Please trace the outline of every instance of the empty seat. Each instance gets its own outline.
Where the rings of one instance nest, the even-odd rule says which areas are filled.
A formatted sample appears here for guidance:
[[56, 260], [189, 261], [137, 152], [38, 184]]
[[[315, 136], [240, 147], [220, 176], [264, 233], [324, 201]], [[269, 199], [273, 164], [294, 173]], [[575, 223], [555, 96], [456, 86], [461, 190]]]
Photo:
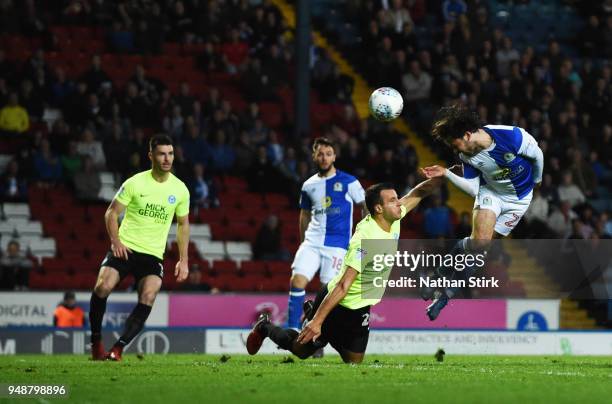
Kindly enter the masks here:
[[217, 241], [203, 240], [201, 239], [194, 242], [201, 256], [209, 261], [218, 260], [224, 259], [226, 255], [225, 251], [225, 247], [223, 242]]
[[29, 205], [25, 203], [4, 203], [3, 207], [3, 211], [5, 218], [9, 219], [16, 218], [21, 218], [30, 219], [30, 212]]
[[37, 221], [30, 221], [32, 222], [27, 222], [19, 225], [16, 230], [19, 235], [26, 236], [37, 236], [42, 237], [43, 231], [41, 222]]
[[226, 251], [229, 258], [236, 261], [250, 260], [252, 257], [252, 253], [251, 244], [247, 242], [237, 242], [228, 241], [226, 244]]

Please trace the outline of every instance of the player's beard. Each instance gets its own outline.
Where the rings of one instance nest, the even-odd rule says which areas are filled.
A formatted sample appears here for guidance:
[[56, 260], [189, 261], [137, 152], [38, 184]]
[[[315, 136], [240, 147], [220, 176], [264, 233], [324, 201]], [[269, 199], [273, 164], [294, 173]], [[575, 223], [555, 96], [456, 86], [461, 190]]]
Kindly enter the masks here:
[[332, 169], [333, 165], [333, 163], [330, 163], [327, 168], [322, 168], [322, 166], [318, 165], [318, 172], [320, 176], [324, 176]]

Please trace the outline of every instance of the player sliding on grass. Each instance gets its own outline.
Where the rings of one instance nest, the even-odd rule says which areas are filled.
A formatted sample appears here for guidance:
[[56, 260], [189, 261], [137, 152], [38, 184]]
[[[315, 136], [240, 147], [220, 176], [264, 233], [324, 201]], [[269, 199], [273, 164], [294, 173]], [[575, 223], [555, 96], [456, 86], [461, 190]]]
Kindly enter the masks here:
[[356, 230], [350, 241], [341, 270], [329, 283], [321, 288], [314, 302], [306, 301], [305, 315], [310, 320], [299, 333], [292, 329], [284, 329], [272, 324], [268, 314], [262, 313], [247, 339], [247, 350], [252, 356], [258, 352], [265, 338], [268, 337], [281, 348], [290, 351], [301, 359], [307, 358], [320, 348], [329, 343], [339, 352], [345, 363], [360, 363], [363, 359], [369, 336], [369, 325], [370, 307], [379, 302], [381, 298], [363, 298], [362, 275], [372, 275], [372, 266], [368, 264], [362, 269], [362, 260], [367, 253], [362, 248], [362, 240], [398, 240], [400, 233], [400, 220], [439, 184], [440, 180], [428, 180], [419, 184], [400, 200], [391, 184], [376, 184], [367, 189], [365, 199], [370, 214], [358, 223]]
[[[541, 182], [544, 163], [543, 154], [536, 141], [528, 132], [518, 127], [498, 125], [489, 125], [481, 127], [477, 115], [458, 105], [440, 109], [432, 130], [433, 137], [440, 140], [457, 152], [463, 163], [463, 177], [458, 176], [450, 170], [437, 165], [425, 168], [423, 172], [427, 178], [446, 177], [456, 186], [475, 198], [472, 231], [470, 236], [458, 242], [451, 253], [456, 254], [475, 253], [486, 249], [492, 238], [507, 236], [520, 220], [528, 208], [531, 200], [533, 187]], [[433, 290], [424, 292], [423, 297], [427, 299], [435, 297], [434, 301], [427, 309], [427, 314], [431, 321], [435, 320], [451, 298], [456, 294], [458, 288], [447, 288], [434, 294]], [[452, 268], [439, 268], [438, 272], [440, 276], [458, 275]], [[460, 276], [468, 278], [474, 273], [475, 267], [467, 267]]]
[[[102, 262], [97, 281], [91, 297], [89, 317], [91, 328], [92, 358], [96, 360], [121, 360], [122, 350], [142, 329], [150, 313], [163, 279], [163, 257], [172, 220], [176, 213], [178, 225], [177, 236], [180, 258], [175, 267], [174, 274], [179, 282], [184, 281], [188, 276], [189, 212], [189, 192], [185, 184], [171, 173], [174, 156], [172, 139], [165, 135], [156, 135], [151, 138], [149, 145], [149, 156], [153, 169], [136, 174], [125, 181], [105, 213], [106, 228], [111, 242], [111, 249]], [[102, 321], [106, 306], [107, 297], [121, 280], [129, 274], [134, 276], [138, 292], [138, 303], [126, 321], [124, 332], [107, 355], [104, 349], [101, 332]], [[119, 227], [118, 220], [125, 210], [125, 217]]]

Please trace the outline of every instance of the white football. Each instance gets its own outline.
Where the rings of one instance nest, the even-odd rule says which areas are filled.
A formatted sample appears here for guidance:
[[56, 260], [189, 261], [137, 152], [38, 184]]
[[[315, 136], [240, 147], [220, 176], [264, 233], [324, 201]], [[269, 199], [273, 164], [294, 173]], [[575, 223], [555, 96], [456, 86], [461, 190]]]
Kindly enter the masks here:
[[375, 90], [371, 95], [369, 99], [369, 109], [371, 114], [375, 119], [386, 122], [394, 120], [401, 114], [403, 107], [403, 99], [400, 93], [392, 87], [382, 87]]

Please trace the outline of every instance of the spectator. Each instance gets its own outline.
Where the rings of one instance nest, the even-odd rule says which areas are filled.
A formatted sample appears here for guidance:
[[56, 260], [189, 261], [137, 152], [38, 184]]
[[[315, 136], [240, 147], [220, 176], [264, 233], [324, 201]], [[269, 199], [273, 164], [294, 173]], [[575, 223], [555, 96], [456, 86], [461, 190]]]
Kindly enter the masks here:
[[270, 215], [262, 225], [258, 232], [254, 245], [254, 256], [256, 260], [278, 260], [285, 261], [289, 259], [289, 254], [286, 250], [282, 248], [281, 243], [282, 238], [281, 233], [281, 227], [277, 215]]
[[458, 17], [467, 13], [467, 7], [466, 3], [462, 0], [445, 0], [442, 4], [442, 13], [445, 21], [456, 21]]
[[54, 312], [54, 326], [58, 328], [83, 328], [85, 325], [85, 314], [81, 307], [76, 305], [76, 297], [75, 292], [69, 291], [64, 294], [63, 301], [57, 306]]
[[60, 161], [55, 154], [52, 153], [49, 143], [47, 139], [42, 139], [40, 146], [40, 150], [34, 155], [34, 166], [35, 174], [40, 186], [47, 187], [59, 183], [62, 178], [62, 166]]
[[410, 70], [402, 77], [402, 81], [405, 92], [405, 99], [407, 103], [414, 105], [415, 102], [423, 101], [429, 99], [432, 86], [432, 77], [426, 72], [422, 71], [419, 63], [417, 60], [410, 62]]
[[67, 180], [71, 182], [75, 174], [81, 170], [82, 160], [81, 156], [78, 151], [76, 142], [72, 141], [68, 144], [68, 152], [64, 154], [60, 158], [62, 165], [62, 171]]
[[577, 214], [571, 209], [571, 205], [569, 201], [562, 201], [559, 208], [555, 209], [548, 219], [548, 225], [558, 238], [559, 237], [564, 238], [570, 236], [572, 229], [572, 221], [577, 218]]
[[211, 168], [215, 174], [225, 174], [229, 172], [233, 165], [235, 160], [235, 155], [233, 149], [227, 144], [225, 132], [219, 129], [214, 136], [214, 140], [210, 148], [211, 164]]
[[101, 85], [104, 83], [110, 82], [110, 79], [108, 75], [102, 68], [101, 63], [101, 59], [100, 55], [96, 54], [92, 56], [91, 66], [89, 70], [82, 75], [81, 81], [85, 82], [88, 88], [93, 92], [97, 92]]
[[200, 134], [199, 126], [191, 125], [188, 128], [187, 136], [182, 140], [181, 144], [184, 154], [186, 160], [192, 164], [199, 163], [204, 165], [208, 165], [211, 158], [211, 150], [210, 146], [203, 135]]
[[12, 159], [8, 164], [4, 172], [0, 178], [0, 199], [4, 200], [17, 201], [27, 200], [27, 184], [26, 180], [21, 173], [19, 169], [19, 164], [16, 159]]
[[75, 173], [73, 178], [73, 182], [77, 198], [83, 201], [97, 201], [102, 185], [98, 171], [95, 170], [92, 158], [86, 154], [83, 158], [82, 170]]
[[197, 292], [206, 292], [217, 293], [220, 291], [216, 288], [212, 288], [207, 282], [202, 282], [202, 272], [200, 268], [199, 264], [195, 263], [190, 266], [189, 270], [189, 274], [186, 282], [180, 286], [180, 291]]
[[428, 238], [447, 238], [452, 236], [452, 226], [450, 218], [450, 210], [447, 206], [442, 204], [441, 196], [437, 195], [433, 195], [433, 206], [427, 209], [426, 210], [424, 216], [424, 229], [425, 233]]
[[193, 173], [190, 185], [191, 204], [196, 216], [198, 213], [199, 209], [206, 209], [219, 206], [219, 202], [216, 195], [216, 191], [214, 183], [211, 178], [206, 175], [204, 165], [197, 163], [193, 167]]
[[29, 283], [29, 273], [33, 266], [32, 262], [20, 251], [20, 243], [15, 240], [11, 240], [8, 244], [6, 253], [0, 260], [0, 289], [5, 290], [27, 290]]
[[79, 155], [83, 156], [87, 156], [91, 158], [94, 168], [98, 170], [103, 170], [106, 165], [106, 160], [103, 148], [102, 143], [96, 140], [93, 132], [89, 129], [85, 129], [81, 136], [81, 141], [77, 143], [77, 151]]
[[30, 125], [28, 113], [25, 108], [20, 105], [17, 93], [14, 92], [9, 95], [8, 104], [0, 109], [0, 133], [9, 134], [20, 134], [28, 130]]
[[525, 214], [525, 223], [529, 229], [529, 236], [534, 237], [540, 237], [545, 235], [548, 233], [547, 228], [547, 224], [549, 213], [549, 204], [547, 199], [541, 194], [539, 187], [533, 190], [533, 197], [528, 209]]
[[575, 207], [576, 205], [584, 203], [586, 199], [584, 195], [578, 186], [573, 182], [572, 173], [568, 171], [563, 174], [562, 179], [562, 183], [559, 185], [558, 190], [559, 200], [562, 202], [568, 202], [571, 208]]
[[503, 44], [502, 48], [498, 50], [496, 54], [497, 66], [497, 74], [502, 77], [507, 77], [510, 73], [510, 67], [512, 63], [520, 60], [520, 55], [517, 50], [513, 48], [512, 44], [512, 40], [506, 36], [503, 40]]

